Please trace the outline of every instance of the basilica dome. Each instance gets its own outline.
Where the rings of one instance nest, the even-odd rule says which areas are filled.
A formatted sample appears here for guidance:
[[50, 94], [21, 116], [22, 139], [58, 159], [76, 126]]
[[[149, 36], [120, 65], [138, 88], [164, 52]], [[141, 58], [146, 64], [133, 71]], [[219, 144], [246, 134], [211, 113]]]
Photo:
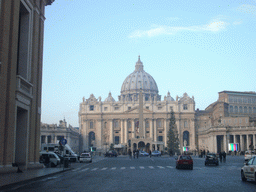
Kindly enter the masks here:
[[156, 83], [154, 79], [151, 75], [144, 71], [143, 67], [143, 63], [140, 60], [140, 55], [136, 63], [134, 72], [127, 76], [122, 85], [121, 90], [121, 95], [125, 95], [129, 94], [138, 93], [141, 88], [143, 93], [147, 93], [153, 95], [157, 95], [158, 93], [158, 88]]

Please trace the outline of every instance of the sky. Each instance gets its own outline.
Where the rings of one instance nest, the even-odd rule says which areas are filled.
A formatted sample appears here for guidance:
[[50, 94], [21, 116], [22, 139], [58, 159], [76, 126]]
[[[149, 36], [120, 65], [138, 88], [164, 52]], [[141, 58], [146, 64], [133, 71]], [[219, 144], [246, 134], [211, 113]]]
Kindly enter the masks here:
[[186, 92], [190, 97], [194, 96], [197, 108], [203, 110], [218, 99], [218, 93], [225, 90], [234, 91], [256, 91], [256, 0], [217, 0], [213, 1], [191, 0], [176, 1], [164, 0], [128, 0], [56, 0], [52, 5], [46, 7], [45, 16], [43, 71], [42, 96], [42, 112], [41, 119], [42, 123], [58, 124], [59, 120], [66, 119], [67, 123], [75, 127], [79, 126], [78, 116], [79, 106], [83, 97], [89, 98], [92, 93], [97, 99], [100, 95], [103, 101], [110, 91], [114, 99], [118, 100], [123, 82], [128, 75], [133, 72], [139, 55], [144, 66], [144, 70], [154, 78], [158, 86], [159, 93], [163, 98], [169, 90], [172, 97], [181, 96]]

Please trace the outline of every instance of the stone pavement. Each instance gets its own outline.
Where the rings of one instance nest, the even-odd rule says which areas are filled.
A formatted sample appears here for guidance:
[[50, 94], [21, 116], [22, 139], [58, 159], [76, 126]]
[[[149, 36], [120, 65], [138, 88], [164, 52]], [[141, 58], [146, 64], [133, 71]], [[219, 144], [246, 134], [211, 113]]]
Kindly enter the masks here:
[[[22, 173], [5, 173], [0, 175], [0, 190], [4, 188], [6, 188], [10, 185], [17, 184], [21, 184], [26, 182], [29, 181], [35, 180], [39, 178], [46, 177], [56, 174], [74, 169], [76, 169], [84, 165], [84, 163], [80, 163], [76, 162], [78, 163], [70, 163], [72, 164], [68, 167], [70, 168], [64, 168], [63, 170], [63, 165], [52, 168], [33, 169], [27, 170]], [[93, 156], [93, 163], [96, 162], [100, 161], [105, 157], [103, 156]]]

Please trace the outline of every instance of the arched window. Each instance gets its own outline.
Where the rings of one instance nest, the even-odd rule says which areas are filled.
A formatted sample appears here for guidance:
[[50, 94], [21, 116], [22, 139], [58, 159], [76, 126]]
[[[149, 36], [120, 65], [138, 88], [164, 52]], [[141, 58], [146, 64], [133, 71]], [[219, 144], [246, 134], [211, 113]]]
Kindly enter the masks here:
[[115, 144], [119, 144], [119, 136], [115, 136]]
[[252, 113], [252, 109], [253, 108], [249, 107], [249, 113]]
[[131, 128], [131, 121], [128, 121], [127, 125], [128, 123], [128, 129]]
[[145, 126], [147, 128], [149, 128], [149, 121], [146, 121]]
[[244, 113], [247, 113], [247, 107], [245, 105], [244, 109]]
[[183, 134], [183, 146], [186, 146], [184, 145], [189, 146], [189, 132], [188, 131], [184, 131]]
[[235, 106], [235, 113], [238, 113], [238, 108], [239, 107]]
[[230, 106], [230, 113], [233, 113], [233, 106]]
[[158, 119], [157, 122], [157, 127], [162, 127], [162, 123], [161, 119]]
[[241, 105], [239, 108], [239, 113], [243, 113], [243, 110]]

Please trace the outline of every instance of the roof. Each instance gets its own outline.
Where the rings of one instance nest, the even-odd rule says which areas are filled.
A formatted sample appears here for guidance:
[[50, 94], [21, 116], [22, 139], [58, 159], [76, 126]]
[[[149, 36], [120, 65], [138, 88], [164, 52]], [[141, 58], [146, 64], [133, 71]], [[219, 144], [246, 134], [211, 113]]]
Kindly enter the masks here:
[[241, 95], [252, 96], [256, 96], [256, 92], [254, 91], [245, 92], [231, 91], [224, 91], [226, 90], [219, 92], [219, 95], [221, 93], [225, 93], [235, 95]]

